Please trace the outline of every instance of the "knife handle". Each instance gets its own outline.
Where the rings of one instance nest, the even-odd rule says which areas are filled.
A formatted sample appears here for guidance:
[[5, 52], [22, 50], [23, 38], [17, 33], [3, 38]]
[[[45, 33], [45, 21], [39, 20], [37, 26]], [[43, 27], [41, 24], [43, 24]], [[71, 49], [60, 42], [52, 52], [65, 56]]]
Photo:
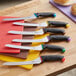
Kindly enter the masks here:
[[52, 25], [50, 26], [57, 27], [63, 27], [67, 28], [71, 26], [69, 24], [65, 22], [55, 21], [49, 21], [47, 22], [49, 26]]
[[64, 62], [65, 60], [64, 56], [58, 55], [44, 55], [46, 56], [41, 56], [41, 58], [42, 62], [55, 61], [60, 61]]
[[68, 41], [69, 42], [71, 40], [69, 36], [57, 35], [50, 35], [52, 36], [48, 36], [48, 39], [52, 41]]
[[44, 12], [40, 13], [34, 13], [35, 16], [39, 18], [50, 17], [56, 17], [56, 13], [47, 12]]
[[44, 44], [42, 45], [43, 49], [48, 49], [52, 50], [65, 52], [65, 48], [60, 46], [52, 45]]
[[65, 34], [65, 30], [61, 29], [51, 28], [45, 28], [43, 29], [45, 33], [50, 32], [56, 34]]

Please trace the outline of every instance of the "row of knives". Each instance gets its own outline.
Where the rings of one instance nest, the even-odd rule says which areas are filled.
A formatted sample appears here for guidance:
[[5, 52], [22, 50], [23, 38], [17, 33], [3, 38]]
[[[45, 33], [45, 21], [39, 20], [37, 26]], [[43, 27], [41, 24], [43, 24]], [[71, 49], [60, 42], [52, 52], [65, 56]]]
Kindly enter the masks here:
[[[41, 39], [15, 39], [11, 41], [16, 42], [26, 43], [37, 42], [42, 42], [57, 41], [66, 41], [68, 42], [72, 39], [68, 36], [64, 36], [65, 32], [65, 30], [56, 28], [43, 28], [45, 27], [49, 27], [47, 26], [52, 27], [63, 27], [68, 28], [70, 25], [68, 23], [59, 21], [46, 21], [48, 22], [38, 23], [40, 24], [32, 23], [25, 23], [13, 22], [13, 25], [16, 26], [24, 26], [31, 27], [29, 26], [36, 27], [42, 27], [41, 29], [34, 31], [19, 31], [11, 30], [7, 32], [10, 34], [14, 34], [19, 35], [17, 34], [26, 35], [42, 35], [46, 33], [49, 33], [49, 35]], [[35, 64], [39, 64], [46, 61], [59, 61], [57, 60], [64, 62], [65, 59], [64, 56], [58, 55], [44, 55], [46, 56], [41, 56], [36, 59], [31, 61], [21, 62], [7, 62], [2, 64], [5, 65], [22, 65]], [[34, 50], [39, 51], [46, 49], [49, 49], [49, 51], [52, 50], [65, 52], [65, 48], [60, 46], [54, 45], [43, 44], [36, 46], [21, 46], [9, 44], [6, 44], [5, 46], [10, 48], [23, 49], [25, 50], [26, 49]], [[28, 19], [32, 19], [43, 18], [52, 17], [56, 17], [56, 13], [45, 12], [43, 13], [34, 13], [32, 16], [19, 18], [8, 18], [2, 20], [4, 21], [14, 21]]]

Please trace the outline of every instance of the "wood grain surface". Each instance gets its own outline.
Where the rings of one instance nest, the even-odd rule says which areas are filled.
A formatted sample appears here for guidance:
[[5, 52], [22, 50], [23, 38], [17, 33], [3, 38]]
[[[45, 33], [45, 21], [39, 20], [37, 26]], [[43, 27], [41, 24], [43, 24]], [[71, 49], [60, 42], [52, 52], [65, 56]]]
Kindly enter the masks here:
[[[38, 19], [34, 21], [31, 22], [36, 22], [38, 23], [49, 20], [52, 20], [68, 22], [71, 26], [70, 28], [66, 29], [64, 30], [66, 30], [66, 34], [64, 34], [70, 36], [72, 40], [70, 40], [72, 41], [68, 43], [66, 42], [51, 43], [47, 43], [50, 44], [59, 45], [65, 47], [66, 51], [64, 54], [63, 54], [60, 52], [51, 52], [51, 51], [49, 52], [45, 51], [40, 54], [43, 55], [53, 55], [55, 54], [64, 55], [66, 59], [67, 60], [63, 63], [59, 62], [54, 62], [44, 63], [39, 65], [35, 65], [32, 70], [28, 70], [18, 67], [10, 67], [6, 66], [6, 67], [1, 66], [0, 69], [0, 76], [11, 76], [9, 75], [14, 76], [44, 76], [50, 74], [61, 72], [67, 70], [67, 68], [72, 68], [76, 67], [76, 24], [69, 19], [69, 18], [64, 15], [54, 7], [50, 4], [49, 5], [49, 0], [44, 0], [46, 1], [42, 0], [34, 0], [32, 1], [18, 5], [7, 9], [3, 10], [0, 11], [0, 16], [13, 16], [20, 17], [29, 16], [36, 12], [48, 12], [46, 11], [51, 12], [55, 12], [57, 13], [57, 17], [55, 18], [54, 18]], [[4, 62], [0, 61], [0, 64]], [[64, 29], [63, 27], [62, 29]]]

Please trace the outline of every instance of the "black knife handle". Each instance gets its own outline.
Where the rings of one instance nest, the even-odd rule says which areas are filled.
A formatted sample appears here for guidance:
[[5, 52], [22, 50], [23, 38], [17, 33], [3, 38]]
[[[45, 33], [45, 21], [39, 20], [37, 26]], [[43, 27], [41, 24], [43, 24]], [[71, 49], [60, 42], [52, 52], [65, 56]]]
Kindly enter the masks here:
[[52, 50], [65, 52], [65, 48], [60, 46], [52, 45], [44, 44], [42, 45], [43, 49], [48, 49]]
[[34, 13], [35, 16], [39, 18], [50, 17], [56, 17], [56, 13], [46, 12], [43, 12], [39, 13]]
[[42, 62], [55, 61], [60, 61], [64, 62], [65, 60], [64, 56], [58, 55], [44, 55], [46, 56], [41, 56], [41, 58]]
[[70, 41], [71, 40], [69, 36], [57, 35], [50, 35], [52, 36], [48, 36], [49, 40], [54, 41]]
[[68, 28], [70, 25], [69, 24], [65, 22], [55, 21], [48, 21], [48, 25], [50, 26], [57, 27], [63, 27]]
[[65, 30], [61, 29], [51, 28], [45, 28], [43, 29], [45, 33], [50, 32], [56, 34], [65, 34]]

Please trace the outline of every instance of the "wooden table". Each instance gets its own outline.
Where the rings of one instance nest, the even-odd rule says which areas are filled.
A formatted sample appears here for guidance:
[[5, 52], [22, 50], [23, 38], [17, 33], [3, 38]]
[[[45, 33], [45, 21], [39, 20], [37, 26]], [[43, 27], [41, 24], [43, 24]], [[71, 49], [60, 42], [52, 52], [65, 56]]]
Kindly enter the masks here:
[[[65, 47], [66, 51], [64, 54], [62, 54], [59, 52], [60, 53], [56, 52], [44, 52], [41, 54], [46, 55], [53, 54], [51, 55], [55, 54], [64, 55], [66, 59], [67, 60], [63, 63], [55, 62], [44, 63], [40, 65], [35, 65], [33, 69], [31, 70], [26, 70], [22, 68], [18, 67], [0, 67], [0, 76], [11, 76], [9, 75], [14, 76], [41, 76], [50, 75], [48, 76], [52, 75], [52, 76], [65, 71], [70, 69], [76, 67], [76, 24], [73, 22], [67, 17], [50, 4], [49, 5], [49, 0], [44, 0], [46, 1], [42, 0], [35, 0], [25, 3], [12, 7], [8, 8], [4, 10], [1, 10], [0, 12], [0, 16], [15, 16], [20, 17], [29, 16], [36, 12], [44, 12], [48, 11], [49, 12], [55, 12], [57, 13], [57, 17], [54, 19], [50, 18], [42, 19], [38, 19], [32, 22], [36, 22], [38, 23], [49, 20], [54, 20], [59, 21], [70, 22], [68, 23], [72, 26], [69, 28], [64, 30], [66, 30], [66, 35], [70, 36], [72, 39], [70, 43], [63, 42], [55, 43], [48, 43], [50, 44], [54, 44], [59, 45]], [[2, 62], [3, 61], [0, 61], [0, 65]]]

